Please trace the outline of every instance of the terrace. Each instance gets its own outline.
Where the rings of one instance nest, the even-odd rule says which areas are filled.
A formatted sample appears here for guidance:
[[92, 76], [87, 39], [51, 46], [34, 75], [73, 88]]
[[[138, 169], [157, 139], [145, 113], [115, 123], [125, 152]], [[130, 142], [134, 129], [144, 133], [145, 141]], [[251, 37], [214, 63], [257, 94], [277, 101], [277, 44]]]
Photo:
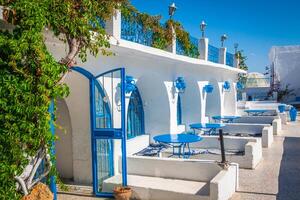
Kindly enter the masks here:
[[[235, 57], [234, 54], [227, 52], [227, 49], [223, 47], [219, 48], [212, 45], [208, 44], [208, 39], [203, 37], [199, 39], [190, 35], [189, 36], [189, 41], [191, 45], [190, 50], [186, 51], [181, 41], [176, 38], [176, 34], [173, 29], [173, 40], [171, 46], [161, 50], [173, 53], [173, 54], [186, 56], [191, 58], [200, 59], [211, 62], [225, 65], [237, 68], [238, 62]], [[121, 11], [117, 11], [116, 17], [106, 23], [102, 22], [104, 26], [108, 33], [112, 35], [116, 39], [120, 39], [132, 42], [146, 46], [156, 48], [154, 42], [155, 32], [149, 28], [145, 28], [143, 24], [138, 20], [130, 20], [122, 15]], [[161, 27], [166, 27], [166, 24], [160, 24]], [[134, 14], [133, 17], [135, 17], [139, 14]]]

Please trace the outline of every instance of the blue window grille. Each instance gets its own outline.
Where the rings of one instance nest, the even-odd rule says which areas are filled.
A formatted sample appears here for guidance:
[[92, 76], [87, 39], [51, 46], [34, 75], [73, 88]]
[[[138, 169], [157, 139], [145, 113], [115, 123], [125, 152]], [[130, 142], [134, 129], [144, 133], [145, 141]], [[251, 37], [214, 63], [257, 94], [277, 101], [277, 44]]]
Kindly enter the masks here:
[[234, 57], [234, 55], [230, 53], [226, 52], [226, 65], [231, 66], [233, 67]]
[[130, 41], [148, 46], [152, 46], [153, 40], [153, 31], [144, 27], [141, 22], [137, 21], [130, 21], [123, 16], [121, 18], [121, 37], [122, 39]]
[[127, 138], [132, 138], [141, 135], [145, 134], [144, 121], [144, 112], [142, 100], [139, 92], [137, 88], [131, 93], [131, 94], [129, 102], [127, 117]]
[[219, 63], [219, 48], [216, 47], [211, 45], [208, 45], [208, 60], [215, 63]]
[[177, 106], [177, 123], [178, 125], [182, 124], [182, 110], [181, 103], [181, 99], [180, 95], [178, 95]]

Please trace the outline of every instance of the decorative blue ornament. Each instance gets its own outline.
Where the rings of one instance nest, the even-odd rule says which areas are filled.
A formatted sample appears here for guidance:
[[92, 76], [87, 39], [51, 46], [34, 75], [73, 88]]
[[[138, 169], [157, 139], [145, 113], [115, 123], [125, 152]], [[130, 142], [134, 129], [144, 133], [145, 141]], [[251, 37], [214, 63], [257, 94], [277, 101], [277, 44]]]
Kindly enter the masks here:
[[204, 91], [207, 93], [212, 93], [213, 89], [214, 89], [213, 85], [209, 84], [208, 84], [204, 86]]
[[126, 76], [125, 79], [125, 85], [126, 83], [125, 88], [125, 93], [127, 93], [127, 94], [135, 90], [136, 88], [136, 83], [133, 77], [131, 76]]
[[236, 86], [237, 90], [243, 90], [244, 89], [244, 85], [240, 82], [237, 82]]
[[175, 80], [175, 84], [174, 82], [176, 88], [178, 89], [179, 93], [183, 93], [184, 92], [186, 88], [186, 84], [184, 78], [183, 77], [179, 77]]
[[230, 89], [230, 85], [229, 81], [225, 81], [223, 85], [223, 89], [226, 91], [229, 91]]

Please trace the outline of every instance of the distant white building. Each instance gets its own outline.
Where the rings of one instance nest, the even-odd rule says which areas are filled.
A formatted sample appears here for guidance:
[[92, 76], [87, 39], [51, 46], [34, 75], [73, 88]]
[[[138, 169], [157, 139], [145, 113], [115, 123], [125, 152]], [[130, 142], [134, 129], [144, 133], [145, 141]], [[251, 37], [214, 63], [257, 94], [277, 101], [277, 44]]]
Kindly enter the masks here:
[[289, 89], [293, 89], [295, 94], [295, 96], [291, 96], [286, 99], [287, 102], [291, 103], [296, 101], [300, 101], [300, 80], [299, 76], [300, 72], [300, 45], [297, 45], [293, 46], [274, 46], [270, 49], [269, 56], [271, 67], [274, 71], [274, 82], [275, 82], [279, 81], [281, 89], [286, 87], [286, 85], [289, 85]]
[[268, 94], [268, 93], [270, 90], [270, 78], [267, 77], [261, 73], [255, 72], [250, 72], [252, 73], [248, 73], [246, 82], [245, 87], [246, 96], [247, 100], [252, 101], [267, 100], [269, 99]]

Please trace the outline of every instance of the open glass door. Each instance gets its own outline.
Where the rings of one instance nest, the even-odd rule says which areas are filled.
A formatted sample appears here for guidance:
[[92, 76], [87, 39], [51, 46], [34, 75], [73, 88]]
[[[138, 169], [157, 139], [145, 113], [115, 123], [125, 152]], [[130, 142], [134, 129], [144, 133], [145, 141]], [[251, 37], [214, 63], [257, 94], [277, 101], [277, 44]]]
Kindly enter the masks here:
[[125, 122], [125, 91], [124, 80], [125, 72], [123, 68], [119, 68], [111, 71], [106, 72], [95, 77], [95, 79], [91, 81], [92, 96], [91, 100], [92, 118], [92, 145], [93, 167], [93, 188], [96, 195], [101, 196], [112, 196], [113, 189], [116, 183], [120, 185], [127, 185], [126, 172], [126, 145]]

